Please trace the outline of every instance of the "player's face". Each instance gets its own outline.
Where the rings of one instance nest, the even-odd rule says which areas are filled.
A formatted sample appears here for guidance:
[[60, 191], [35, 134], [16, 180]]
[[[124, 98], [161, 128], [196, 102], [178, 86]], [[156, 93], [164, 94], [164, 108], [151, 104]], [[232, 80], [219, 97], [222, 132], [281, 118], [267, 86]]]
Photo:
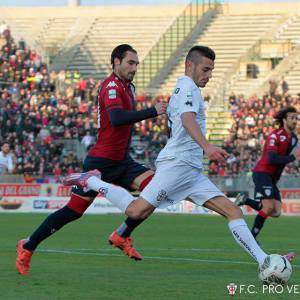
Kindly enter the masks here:
[[201, 57], [200, 63], [196, 65], [195, 63], [193, 73], [193, 78], [192, 78], [197, 86], [202, 88], [205, 87], [208, 82], [212, 76], [212, 72], [214, 68], [214, 61], [206, 57]]
[[137, 54], [133, 52], [127, 51], [125, 56], [122, 60], [121, 62], [119, 59], [115, 65], [115, 70], [118, 76], [122, 79], [127, 82], [132, 82], [134, 77], [137, 70], [137, 65], [138, 67], [139, 62]]
[[296, 129], [297, 123], [297, 113], [289, 112], [291, 113], [287, 113], [287, 116], [285, 120], [284, 118], [284, 121], [285, 125], [288, 130], [293, 131]]
[[7, 154], [8, 152], [9, 154], [10, 148], [9, 144], [4, 144], [1, 149], [3, 153]]

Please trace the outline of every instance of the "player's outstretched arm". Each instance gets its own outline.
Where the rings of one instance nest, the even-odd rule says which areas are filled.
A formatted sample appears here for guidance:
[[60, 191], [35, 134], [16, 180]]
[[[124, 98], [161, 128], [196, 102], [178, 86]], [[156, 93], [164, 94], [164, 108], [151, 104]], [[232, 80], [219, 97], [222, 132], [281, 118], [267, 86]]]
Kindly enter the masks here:
[[127, 125], [142, 121], [143, 120], [156, 117], [161, 114], [165, 113], [166, 109], [166, 104], [164, 103], [157, 103], [155, 107], [153, 107], [138, 111], [127, 111], [123, 109], [119, 108], [112, 109], [108, 111], [109, 119], [113, 126], [116, 126]]
[[195, 140], [204, 151], [207, 156], [212, 160], [220, 161], [220, 162], [224, 161], [228, 154], [226, 151], [209, 143], [206, 139], [204, 135], [203, 135], [199, 126], [195, 118], [195, 113], [193, 112], [186, 112], [181, 115], [181, 118], [183, 126], [191, 137]]

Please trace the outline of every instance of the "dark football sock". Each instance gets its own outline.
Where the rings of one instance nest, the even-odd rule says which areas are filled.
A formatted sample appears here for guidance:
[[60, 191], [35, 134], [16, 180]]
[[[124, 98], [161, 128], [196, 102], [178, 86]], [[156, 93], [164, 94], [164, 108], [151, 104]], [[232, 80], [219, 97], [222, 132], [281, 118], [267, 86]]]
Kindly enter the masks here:
[[247, 198], [245, 202], [245, 204], [249, 206], [257, 211], [258, 211], [262, 208], [262, 204], [261, 201], [257, 201], [250, 198]]
[[128, 217], [120, 226], [116, 231], [120, 236], [125, 237], [129, 237], [133, 230], [142, 223], [145, 219], [141, 219], [139, 220], [133, 219]]
[[39, 244], [40, 243], [68, 223], [73, 221], [81, 217], [83, 215], [74, 211], [67, 206], [66, 206], [49, 215], [43, 222], [30, 237], [28, 241], [24, 244], [24, 248], [30, 251], [34, 251]]
[[265, 222], [268, 217], [268, 216], [265, 212], [261, 211], [260, 210], [256, 217], [252, 228], [251, 232], [255, 238], [259, 234], [261, 230], [264, 225]]

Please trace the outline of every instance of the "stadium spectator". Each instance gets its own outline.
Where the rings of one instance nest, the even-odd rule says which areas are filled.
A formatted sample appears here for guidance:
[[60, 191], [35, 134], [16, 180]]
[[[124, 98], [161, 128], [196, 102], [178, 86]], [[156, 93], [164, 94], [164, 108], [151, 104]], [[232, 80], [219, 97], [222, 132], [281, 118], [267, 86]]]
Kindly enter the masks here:
[[8, 171], [8, 173], [12, 173], [15, 167], [14, 164], [14, 159], [11, 153], [10, 152], [10, 144], [6, 142], [3, 142], [1, 147], [0, 156], [0, 177]]
[[88, 150], [90, 146], [94, 143], [95, 140], [94, 135], [93, 137], [90, 133], [90, 131], [87, 131], [84, 137], [82, 138], [81, 143], [84, 146], [85, 150]]
[[[227, 162], [225, 175], [231, 175], [236, 176], [247, 173], [253, 169], [257, 160], [261, 154], [262, 148], [267, 135], [273, 130], [274, 122], [273, 117], [278, 109], [288, 106], [294, 106], [299, 112], [300, 104], [300, 97], [292, 97], [286, 93], [285, 95], [277, 94], [277, 100], [272, 98], [270, 94], [266, 94], [261, 98], [254, 96], [245, 99], [242, 94], [238, 96], [233, 94], [229, 98], [229, 100], [233, 121], [232, 127], [229, 131], [229, 135], [224, 141], [223, 146], [226, 151], [240, 157], [233, 165], [231, 159]], [[299, 176], [300, 162], [297, 160], [284, 169], [283, 174], [286, 175], [290, 174], [295, 176]], [[295, 132], [299, 137], [300, 133], [300, 127], [299, 124]], [[209, 168], [209, 174], [214, 175], [215, 171]]]

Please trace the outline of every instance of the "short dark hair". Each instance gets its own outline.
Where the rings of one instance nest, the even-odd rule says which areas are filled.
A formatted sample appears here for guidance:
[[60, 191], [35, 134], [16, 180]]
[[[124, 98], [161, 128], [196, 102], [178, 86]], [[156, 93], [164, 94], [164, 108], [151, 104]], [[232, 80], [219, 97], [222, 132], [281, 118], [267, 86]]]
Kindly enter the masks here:
[[290, 113], [297, 113], [297, 111], [295, 107], [289, 106], [290, 107], [286, 107], [280, 110], [275, 114], [274, 119], [279, 123], [280, 127], [283, 127], [284, 123], [283, 124], [283, 119], [285, 119], [287, 118], [287, 114]]
[[1, 149], [5, 144], [8, 144], [10, 147], [10, 143], [7, 141], [2, 141], [0, 145]]
[[214, 61], [215, 59], [215, 51], [210, 48], [206, 46], [196, 45], [197, 46], [193, 46], [189, 51], [186, 57], [186, 60], [189, 60], [196, 64], [199, 63], [199, 57], [203, 56], [208, 58]]
[[114, 48], [111, 54], [111, 63], [114, 68], [114, 59], [117, 58], [121, 61], [126, 56], [126, 52], [129, 51], [137, 54], [137, 52], [133, 47], [128, 44], [121, 44]]

